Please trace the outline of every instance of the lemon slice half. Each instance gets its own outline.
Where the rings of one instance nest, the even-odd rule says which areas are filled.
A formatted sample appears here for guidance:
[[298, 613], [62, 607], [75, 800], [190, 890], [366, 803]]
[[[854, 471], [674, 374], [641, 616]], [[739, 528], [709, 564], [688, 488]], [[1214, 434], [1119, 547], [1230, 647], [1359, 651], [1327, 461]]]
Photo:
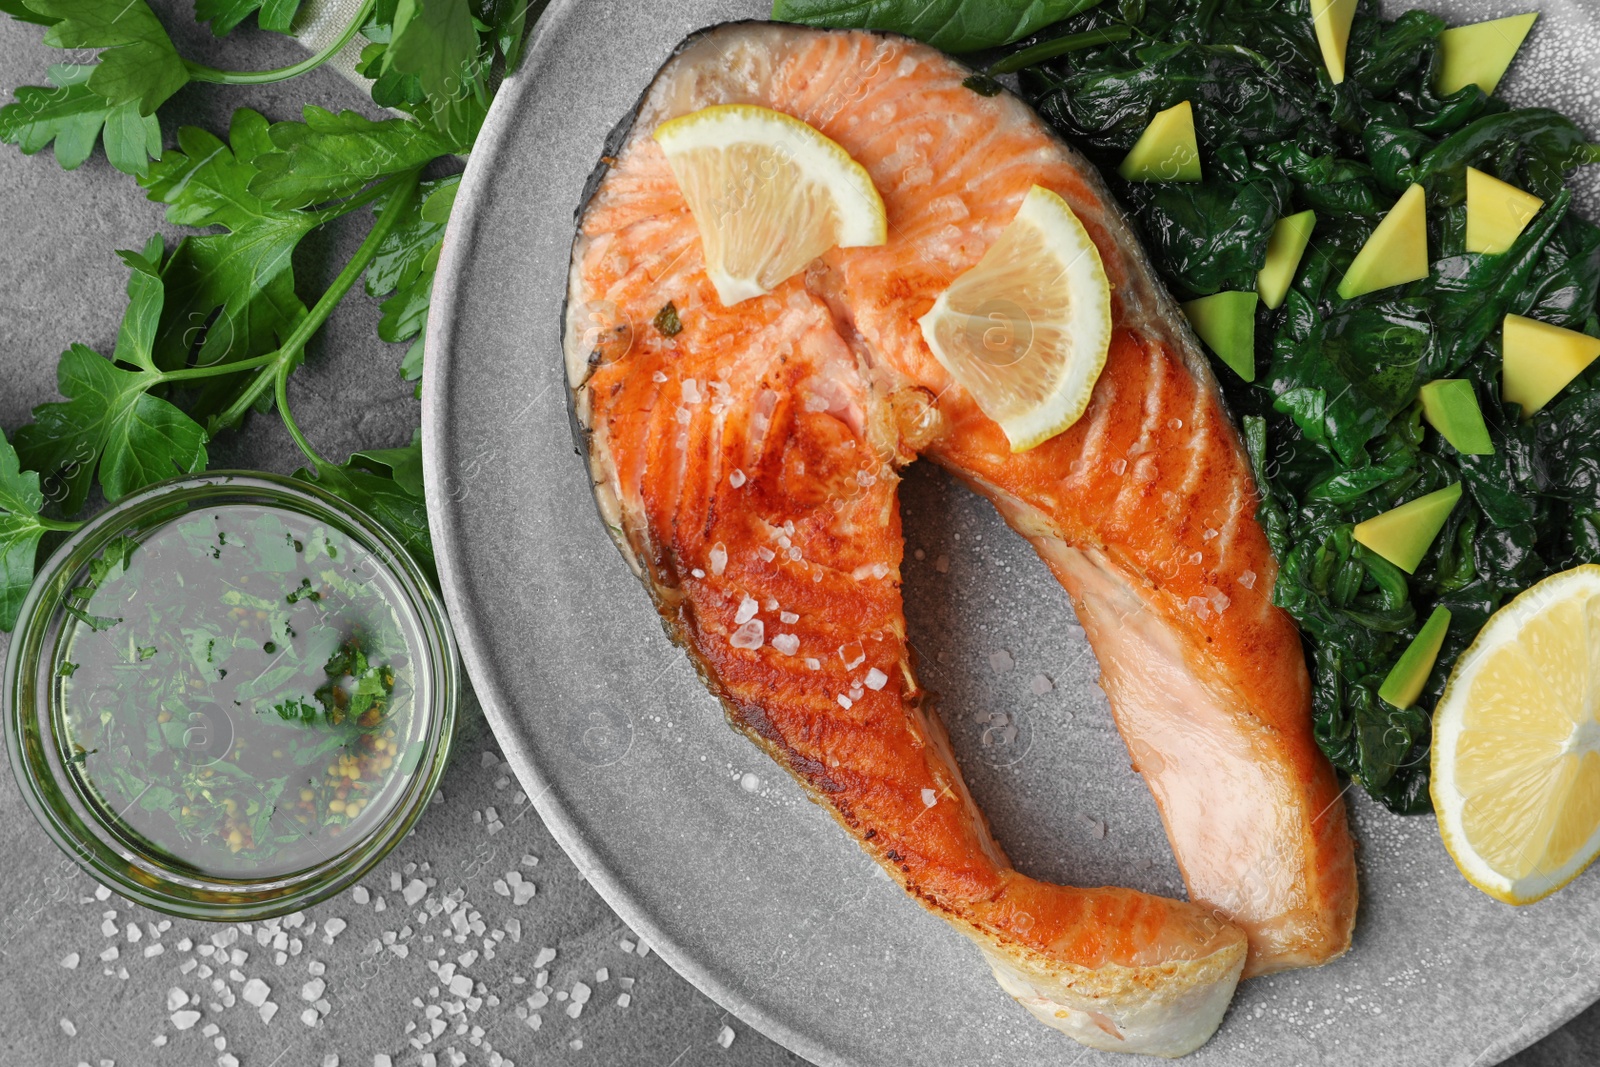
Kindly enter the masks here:
[[953, 282], [919, 323], [933, 355], [972, 396], [982, 411], [1002, 427], [1014, 452], [1025, 451], [1064, 431], [1083, 415], [1107, 358], [1112, 331], [1110, 287], [1099, 253], [1080, 220], [1058, 194], [1036, 185], [1027, 194], [1018, 212], [978, 262]]
[[884, 204], [867, 171], [836, 143], [806, 123], [784, 113], [753, 105], [714, 105], [665, 122], [654, 131], [654, 138], [664, 152], [700, 232], [707, 273], [725, 307], [769, 292], [831, 248], [882, 245], [887, 238]]
[[1505, 903], [1524, 904], [1539, 900], [1571, 881], [1600, 853], [1600, 566], [1586, 565], [1550, 577], [1528, 589], [1494, 615], [1471, 647], [1460, 657], [1435, 712], [1431, 789], [1443, 841], [1465, 877], [1480, 890]]

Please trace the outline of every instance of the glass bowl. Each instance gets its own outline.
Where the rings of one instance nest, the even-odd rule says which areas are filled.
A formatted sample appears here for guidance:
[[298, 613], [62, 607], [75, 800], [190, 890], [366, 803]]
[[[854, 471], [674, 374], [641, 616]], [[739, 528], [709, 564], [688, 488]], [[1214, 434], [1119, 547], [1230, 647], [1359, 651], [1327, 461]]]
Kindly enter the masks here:
[[[215, 472], [155, 484], [102, 511], [61, 545], [42, 568], [21, 609], [0, 692], [12, 768], [32, 811], [57, 845], [93, 877], [131, 900], [168, 914], [233, 922], [285, 914], [336, 894], [364, 876], [410, 829], [435, 792], [454, 739], [461, 676], [454, 635], [429, 579], [398, 541], [374, 520], [314, 485], [261, 473]], [[315, 694], [268, 703], [289, 670], [327, 677]], [[261, 567], [298, 576], [295, 566], [318, 577], [282, 596], [284, 574], [261, 574]], [[238, 628], [227, 635], [229, 660], [215, 651], [218, 615]], [[168, 649], [136, 646], [136, 632], [172, 636]], [[381, 647], [374, 631], [401, 653], [376, 663]]]

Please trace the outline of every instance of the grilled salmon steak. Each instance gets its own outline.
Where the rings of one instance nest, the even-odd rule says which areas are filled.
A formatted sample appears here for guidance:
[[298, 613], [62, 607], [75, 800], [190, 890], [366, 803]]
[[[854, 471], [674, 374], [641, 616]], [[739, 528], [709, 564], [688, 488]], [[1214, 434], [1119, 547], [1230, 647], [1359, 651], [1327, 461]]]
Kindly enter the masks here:
[[[1352, 847], [1336, 777], [1312, 740], [1308, 678], [1296, 629], [1269, 599], [1277, 570], [1255, 513], [1249, 464], [1203, 357], [1094, 170], [1012, 95], [983, 96], [962, 85], [971, 72], [935, 50], [895, 36], [745, 22], [692, 36], [657, 75], [629, 128], [618, 129], [583, 210], [571, 267], [565, 358], [598, 501], [607, 525], [730, 720], [793, 775], [915, 899], [975, 940], [1004, 988], [1039, 1019], [1096, 1048], [1177, 1056], [1200, 1046], [1217, 1027], [1240, 977], [1328, 961], [1348, 948], [1358, 895]], [[1053, 886], [1015, 872], [974, 803], [913, 668], [902, 604], [898, 471], [920, 455], [942, 465], [990, 501], [1037, 550], [1068, 592], [1097, 655], [1116, 723], [1158, 803], [1192, 900], [1181, 902], [1127, 889]], [[1114, 334], [1086, 414], [1067, 431], [1020, 455], [931, 354], [918, 325], [943, 290], [982, 256], [1035, 183], [1062, 196], [1089, 230], [1112, 284]], [[836, 248], [769, 292], [725, 308], [707, 277], [697, 227], [652, 131], [669, 119], [719, 103], [757, 104], [799, 118], [835, 141], [868, 171], [884, 201], [889, 239], [880, 247]]]

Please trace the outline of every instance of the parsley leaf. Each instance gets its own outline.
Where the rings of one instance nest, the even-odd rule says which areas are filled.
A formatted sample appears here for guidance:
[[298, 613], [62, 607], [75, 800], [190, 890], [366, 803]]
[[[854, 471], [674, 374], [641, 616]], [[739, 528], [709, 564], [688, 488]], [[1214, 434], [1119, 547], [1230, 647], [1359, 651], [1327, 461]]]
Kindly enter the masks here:
[[249, 181], [249, 193], [283, 207], [301, 207], [348, 196], [374, 180], [414, 169], [454, 150], [457, 146], [415, 122], [403, 119], [374, 121], [351, 111], [336, 114], [310, 105], [304, 109], [304, 121], [273, 123], [268, 134], [276, 152], [255, 158], [259, 173]]
[[39, 517], [45, 503], [37, 473], [21, 470], [17, 452], [0, 432], [0, 630], [9, 630], [15, 623], [23, 599], [32, 582], [38, 543], [50, 527]]
[[[421, 488], [420, 477], [412, 481], [407, 465], [414, 461], [385, 458], [390, 454], [417, 452], [412, 470], [420, 467], [420, 447], [416, 440], [408, 448], [354, 454], [345, 465], [319, 464], [315, 472], [303, 469], [296, 472], [296, 477], [316, 484], [372, 516], [397, 537], [417, 561], [431, 574], [435, 566], [426, 510], [421, 495], [410, 490]], [[403, 476], [407, 479], [405, 485], [398, 479]]]
[[72, 345], [58, 363], [58, 387], [66, 402], [45, 404], [34, 409], [35, 422], [16, 431], [15, 444], [22, 461], [61, 486], [64, 510], [73, 514], [83, 507], [95, 470], [107, 497], [114, 500], [162, 478], [205, 468], [207, 434], [196, 422], [168, 401], [149, 393], [166, 378], [155, 365], [152, 349], [164, 297], [161, 275], [161, 239], [157, 236], [142, 253], [120, 253], [132, 269], [128, 290], [129, 301], [112, 360], [83, 345]]
[[200, 341], [196, 362], [203, 366], [249, 358], [269, 349], [307, 312], [294, 291], [291, 258], [300, 241], [321, 221], [316, 215], [284, 207], [249, 191], [263, 157], [274, 153], [266, 119], [252, 110], [240, 109], [234, 113], [228, 146], [206, 131], [186, 126], [179, 131], [177, 150], [166, 153], [141, 182], [150, 199], [167, 204], [167, 221], [184, 226], [221, 226], [230, 232], [187, 237], [176, 249], [166, 271], [168, 302], [154, 347], [158, 364], [166, 369], [184, 364], [196, 340]]
[[443, 234], [459, 185], [459, 174], [436, 181], [423, 183], [405, 215], [383, 241], [366, 274], [366, 289], [370, 296], [383, 298], [378, 334], [383, 340], [393, 343], [414, 340], [402, 361], [401, 373], [404, 380], [420, 382], [423, 339]]
[[290, 33], [293, 20], [301, 5], [301, 0], [195, 0], [195, 17], [197, 21], [210, 23], [214, 35], [219, 37], [230, 33], [253, 12], [257, 13], [257, 23], [261, 29], [284, 34]]
[[54, 142], [54, 155], [62, 169], [73, 170], [84, 162], [102, 137], [108, 161], [119, 171], [137, 176], [146, 173], [150, 159], [161, 155], [160, 127], [154, 116], [140, 116], [136, 102], [114, 106], [86, 85], [94, 67], [58, 64], [49, 69], [50, 87], [26, 86], [16, 89], [16, 101], [0, 109], [0, 141], [17, 145], [24, 154], [34, 154]]
[[53, 19], [43, 38], [47, 45], [64, 49], [101, 48], [99, 62], [88, 78], [87, 87], [106, 98], [112, 106], [135, 102], [141, 115], [150, 115], [190, 79], [189, 71], [158, 18], [144, 0], [24, 0], [32, 12]]
[[461, 143], [472, 142], [487, 110], [488, 93], [485, 81], [490, 68], [468, 0], [397, 0], [392, 26], [392, 35], [384, 59], [386, 70], [414, 77], [427, 102], [427, 109], [413, 111]]

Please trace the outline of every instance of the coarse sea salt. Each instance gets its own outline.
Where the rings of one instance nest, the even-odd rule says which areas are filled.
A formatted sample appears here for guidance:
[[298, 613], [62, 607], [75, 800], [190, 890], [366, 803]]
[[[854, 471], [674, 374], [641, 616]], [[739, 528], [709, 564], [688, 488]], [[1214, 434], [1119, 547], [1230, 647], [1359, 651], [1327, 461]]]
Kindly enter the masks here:
[[799, 640], [797, 636], [791, 633], [778, 633], [772, 638], [771, 643], [774, 649], [787, 656], [793, 656], [799, 649]]

